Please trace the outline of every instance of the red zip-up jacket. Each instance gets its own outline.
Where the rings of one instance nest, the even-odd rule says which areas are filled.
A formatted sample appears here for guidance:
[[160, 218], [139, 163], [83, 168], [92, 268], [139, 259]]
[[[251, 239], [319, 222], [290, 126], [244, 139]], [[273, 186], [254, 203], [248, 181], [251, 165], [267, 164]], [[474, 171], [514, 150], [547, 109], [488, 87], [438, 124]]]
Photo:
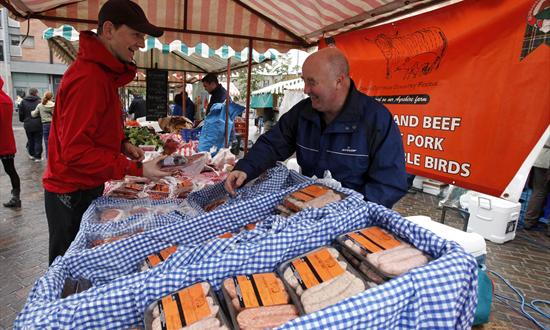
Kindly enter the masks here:
[[2, 89], [4, 82], [0, 76], [0, 156], [13, 155], [16, 153], [16, 146], [13, 131], [12, 125], [13, 107], [13, 103], [11, 99]]
[[112, 179], [122, 179], [126, 174], [142, 176], [142, 169], [134, 162], [127, 159], [121, 152], [121, 145], [124, 138], [122, 113], [120, 100], [116, 90], [133, 80], [137, 70], [134, 65], [122, 63], [112, 55], [92, 31], [80, 32], [79, 52], [76, 60], [67, 70], [62, 80], [56, 99], [48, 146], [48, 163], [43, 178], [44, 189], [54, 193], [67, 193], [94, 188]]

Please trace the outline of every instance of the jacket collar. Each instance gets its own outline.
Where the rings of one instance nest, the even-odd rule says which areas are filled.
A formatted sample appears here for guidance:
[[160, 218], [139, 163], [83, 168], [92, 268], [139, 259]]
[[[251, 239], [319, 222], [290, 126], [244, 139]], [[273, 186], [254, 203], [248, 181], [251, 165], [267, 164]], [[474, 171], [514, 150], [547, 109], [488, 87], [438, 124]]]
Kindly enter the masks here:
[[86, 61], [95, 63], [103, 67], [106, 72], [110, 74], [117, 87], [124, 86], [133, 80], [135, 76], [137, 68], [135, 64], [124, 63], [118, 60], [106, 47], [99, 39], [95, 33], [91, 31], [81, 31], [80, 36], [78, 58]]
[[[360, 119], [361, 113], [361, 109], [360, 92], [356, 88], [353, 80], [350, 77], [350, 87], [349, 92], [344, 103], [342, 110], [333, 121], [330, 126], [334, 123], [339, 122], [356, 122]], [[316, 110], [311, 106], [311, 101], [308, 97], [308, 101], [304, 110], [301, 115], [306, 119], [316, 123], [320, 128], [321, 113]]]

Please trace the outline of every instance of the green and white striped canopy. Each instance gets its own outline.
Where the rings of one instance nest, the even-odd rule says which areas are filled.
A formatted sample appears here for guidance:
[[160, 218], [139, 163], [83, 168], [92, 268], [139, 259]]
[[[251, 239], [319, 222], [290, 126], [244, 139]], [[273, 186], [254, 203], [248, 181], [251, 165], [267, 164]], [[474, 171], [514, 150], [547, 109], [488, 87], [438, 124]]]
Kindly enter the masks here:
[[[199, 43], [191, 47], [177, 40], [165, 45], [157, 39], [149, 36], [145, 43], [145, 48], [141, 48], [134, 58], [138, 67], [143, 69], [150, 68], [156, 68], [174, 71], [185, 71], [191, 73], [198, 73], [211, 72], [224, 73], [227, 68], [228, 58], [233, 70], [247, 66], [248, 52], [248, 47], [240, 51], [236, 51], [225, 45], [217, 49], [210, 48], [207, 44]], [[78, 46], [79, 32], [70, 25], [63, 25], [57, 28], [48, 28], [43, 33], [43, 37], [65, 63], [70, 64], [76, 58]], [[272, 48], [262, 54], [253, 49], [252, 54], [253, 63], [261, 63], [268, 60], [275, 60], [279, 52]]]

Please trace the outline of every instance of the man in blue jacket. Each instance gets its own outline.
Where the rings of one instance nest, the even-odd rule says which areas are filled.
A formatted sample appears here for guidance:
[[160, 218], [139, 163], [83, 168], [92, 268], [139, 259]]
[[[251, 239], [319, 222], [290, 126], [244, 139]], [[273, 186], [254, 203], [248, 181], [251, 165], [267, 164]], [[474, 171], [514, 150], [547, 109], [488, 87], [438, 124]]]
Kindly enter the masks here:
[[338, 180], [345, 187], [353, 189], [363, 194], [365, 199], [391, 208], [407, 191], [404, 152], [401, 135], [389, 111], [374, 99], [358, 91], [349, 75], [349, 65], [343, 53], [335, 48], [325, 48], [309, 56], [303, 66], [304, 92], [310, 96], [296, 105], [280, 118], [279, 122], [268, 132], [260, 136], [248, 154], [236, 164], [235, 168], [226, 179], [225, 188], [231, 194], [246, 181], [255, 178], [278, 161], [285, 160], [295, 152], [304, 175], [323, 177], [325, 170], [330, 170], [334, 179]]

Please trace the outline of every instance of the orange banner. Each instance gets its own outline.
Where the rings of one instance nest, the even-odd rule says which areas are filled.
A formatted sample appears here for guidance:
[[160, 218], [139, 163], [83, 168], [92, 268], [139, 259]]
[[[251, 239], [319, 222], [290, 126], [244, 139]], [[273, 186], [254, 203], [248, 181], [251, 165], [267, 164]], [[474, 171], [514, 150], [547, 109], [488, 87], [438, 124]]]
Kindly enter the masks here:
[[[358, 89], [385, 104], [392, 113], [402, 133], [408, 172], [497, 196], [508, 197], [506, 188], [550, 122], [550, 53], [549, 42], [550, 19], [544, 19], [550, 9], [544, 0], [467, 0], [462, 2], [382, 26], [346, 33], [333, 38], [334, 45], [346, 54], [350, 62], [351, 75]], [[320, 47], [327, 47], [322, 41]]]

